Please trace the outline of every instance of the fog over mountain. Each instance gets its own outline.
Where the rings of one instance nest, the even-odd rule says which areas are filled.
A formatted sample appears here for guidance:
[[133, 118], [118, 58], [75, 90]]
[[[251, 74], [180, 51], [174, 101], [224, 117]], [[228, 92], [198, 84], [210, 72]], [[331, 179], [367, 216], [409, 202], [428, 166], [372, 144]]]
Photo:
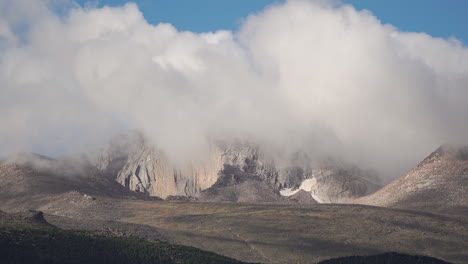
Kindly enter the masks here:
[[384, 25], [368, 11], [357, 11], [351, 6], [332, 1], [292, 0], [268, 7], [260, 13], [247, 16], [238, 32], [222, 31], [203, 33], [181, 32], [169, 24], [150, 25], [136, 6], [131, 3], [115, 8], [81, 7], [68, 0], [0, 0], [0, 157], [16, 151], [33, 151], [51, 155], [92, 149], [110, 139], [111, 135], [135, 129], [142, 131], [149, 140], [176, 162], [205, 156], [212, 141], [246, 140], [259, 145], [270, 155], [291, 155], [299, 150], [315, 158], [334, 157], [367, 169], [373, 169], [389, 179], [398, 177], [428, 153], [443, 143], [468, 143], [468, 48], [458, 40], [434, 38], [424, 33], [402, 32], [390, 25]]

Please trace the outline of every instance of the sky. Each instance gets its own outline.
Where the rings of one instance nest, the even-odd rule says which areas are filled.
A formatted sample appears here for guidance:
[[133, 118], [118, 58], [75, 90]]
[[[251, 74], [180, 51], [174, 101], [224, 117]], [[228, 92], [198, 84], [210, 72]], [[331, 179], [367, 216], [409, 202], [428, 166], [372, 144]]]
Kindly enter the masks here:
[[[420, 32], [425, 32], [432, 36], [445, 38], [454, 37], [466, 44], [468, 40], [468, 1], [462, 0], [397, 0], [387, 1], [365, 0], [343, 0], [344, 3], [352, 4], [357, 10], [368, 9], [384, 23], [392, 24], [403, 31]], [[171, 23], [180, 30], [187, 30], [197, 32], [215, 31], [222, 29], [237, 30], [241, 24], [242, 20], [250, 14], [258, 12], [268, 5], [285, 2], [281, 0], [238, 0], [234, 1], [202, 0], [197, 1], [189, 0], [135, 0], [149, 23], [156, 24], [160, 22]], [[88, 3], [98, 3], [98, 6], [116, 6], [124, 4], [128, 0], [102, 0], [98, 1], [78, 0], [81, 5]]]
[[332, 0], [244, 1], [141, 1], [136, 4], [113, 1], [110, 7], [105, 3], [77, 5], [71, 0], [0, 0], [0, 158], [17, 151], [29, 151], [51, 156], [94, 150], [104, 145], [112, 136], [132, 130], [140, 130], [155, 147], [163, 151], [172, 161], [183, 162], [206, 155], [213, 142], [252, 142], [279, 159], [294, 163], [300, 153], [312, 160], [320, 160], [332, 157], [394, 179], [400, 176], [443, 143], [468, 144], [468, 47], [458, 40], [465, 37], [466, 18], [461, 15], [467, 6], [458, 0], [444, 1], [356, 1], [356, 7]]

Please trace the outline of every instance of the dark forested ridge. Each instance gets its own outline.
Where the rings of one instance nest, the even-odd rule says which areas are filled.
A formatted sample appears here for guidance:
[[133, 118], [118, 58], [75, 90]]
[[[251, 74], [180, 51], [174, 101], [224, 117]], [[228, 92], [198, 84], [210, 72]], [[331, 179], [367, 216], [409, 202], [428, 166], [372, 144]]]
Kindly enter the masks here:
[[0, 241], [0, 258], [2, 263], [117, 263], [125, 264], [136, 263], [231, 263], [244, 263], [208, 252], [189, 247], [172, 245], [164, 242], [151, 242], [143, 239], [131, 237], [114, 237], [92, 236], [83, 232], [46, 228], [21, 228], [17, 229], [2, 229]]
[[450, 263], [435, 258], [423, 256], [413, 256], [405, 254], [391, 252], [382, 254], [369, 256], [353, 256], [337, 258], [323, 261], [319, 262], [319, 264], [448, 264]]
[[141, 264], [148, 263], [181, 263], [245, 263], [209, 252], [190, 247], [175, 245], [159, 241], [150, 241], [140, 238], [118, 234], [114, 234], [69, 230], [65, 230], [49, 225], [41, 219], [41, 213], [26, 217], [19, 217], [1, 213], [0, 228], [0, 263], [36, 263], [40, 264], [67, 263], [102, 263], [125, 264], [137, 263]]

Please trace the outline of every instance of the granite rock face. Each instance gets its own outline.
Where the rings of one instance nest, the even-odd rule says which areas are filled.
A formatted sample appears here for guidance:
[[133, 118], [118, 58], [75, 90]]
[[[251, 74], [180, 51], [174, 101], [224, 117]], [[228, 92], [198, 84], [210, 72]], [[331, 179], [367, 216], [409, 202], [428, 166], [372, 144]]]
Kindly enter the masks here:
[[143, 146], [138, 152], [132, 154], [123, 168], [117, 174], [117, 182], [127, 187], [131, 190], [148, 194], [152, 196], [158, 196], [162, 198], [179, 195], [188, 196], [194, 196], [202, 190], [206, 189], [213, 185], [218, 178], [218, 173], [223, 166], [221, 152], [216, 148], [211, 148], [208, 158], [202, 161], [191, 161], [187, 164], [176, 166], [168, 160], [164, 153], [148, 146]]
[[209, 187], [215, 183], [218, 177], [218, 173], [221, 169], [223, 164], [222, 159], [222, 154], [218, 148], [211, 148], [207, 159], [190, 161], [182, 165], [177, 165], [171, 162], [162, 151], [152, 147], [140, 133], [135, 132], [128, 135], [124, 135], [115, 139], [107, 146], [102, 149], [97, 159], [96, 165], [100, 170], [105, 171], [107, 175], [111, 175], [115, 178], [117, 182], [133, 191], [146, 194], [150, 196], [157, 196], [164, 199], [170, 196], [192, 196]]

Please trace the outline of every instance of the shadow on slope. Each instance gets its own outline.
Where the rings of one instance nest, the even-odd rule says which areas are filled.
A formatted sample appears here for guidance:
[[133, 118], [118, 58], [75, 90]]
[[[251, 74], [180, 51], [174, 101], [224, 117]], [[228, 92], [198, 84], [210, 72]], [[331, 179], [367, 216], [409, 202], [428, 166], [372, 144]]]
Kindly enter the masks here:
[[180, 264], [187, 263], [244, 263], [209, 252], [200, 250], [192, 247], [174, 245], [159, 241], [150, 241], [140, 238], [127, 236], [117, 231], [111, 232], [93, 232], [66, 230], [59, 229], [46, 224], [41, 212], [28, 212], [24, 218], [21, 214], [12, 215], [1, 212], [0, 217], [0, 258], [3, 263], [48, 263], [129, 263], [176, 263]]
[[448, 264], [450, 263], [435, 258], [423, 256], [413, 256], [405, 254], [391, 252], [382, 254], [370, 256], [352, 256], [332, 259], [319, 262], [318, 264], [397, 264], [395, 263], [402, 264]]

